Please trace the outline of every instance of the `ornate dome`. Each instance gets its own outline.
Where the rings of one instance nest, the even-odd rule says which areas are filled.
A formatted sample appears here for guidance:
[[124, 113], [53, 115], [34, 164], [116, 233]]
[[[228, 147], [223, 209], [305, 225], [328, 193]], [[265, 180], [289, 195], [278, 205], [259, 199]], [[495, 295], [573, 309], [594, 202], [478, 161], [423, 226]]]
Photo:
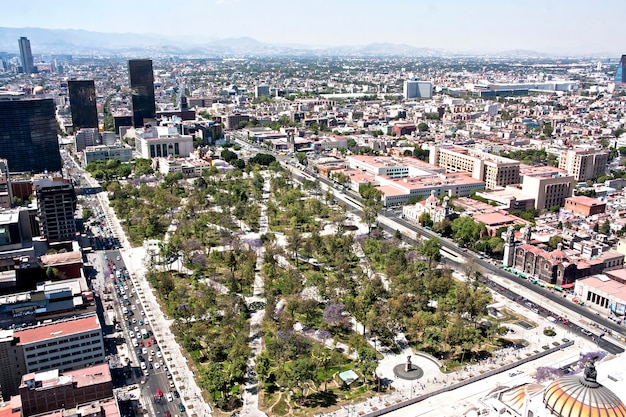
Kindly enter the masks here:
[[574, 375], [562, 377], [551, 383], [545, 390], [543, 400], [546, 408], [550, 410], [554, 416], [565, 417], [586, 417], [590, 416], [605, 417], [626, 417], [626, 407], [616, 394], [596, 381], [596, 373], [594, 363], [588, 364], [582, 377]]

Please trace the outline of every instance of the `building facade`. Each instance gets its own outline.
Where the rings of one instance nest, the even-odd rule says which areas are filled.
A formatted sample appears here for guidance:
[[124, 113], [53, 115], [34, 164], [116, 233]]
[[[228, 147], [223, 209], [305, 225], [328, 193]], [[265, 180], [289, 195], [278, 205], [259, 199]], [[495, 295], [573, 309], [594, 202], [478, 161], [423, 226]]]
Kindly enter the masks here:
[[150, 122], [154, 120], [156, 116], [156, 109], [154, 87], [154, 80], [152, 60], [145, 59], [128, 60], [129, 75], [132, 101], [131, 106], [133, 117], [133, 126], [136, 128], [142, 127], [146, 122]]
[[133, 149], [119, 146], [108, 146], [103, 145], [99, 146], [95, 146], [87, 147], [84, 152], [84, 161], [85, 165], [93, 161], [105, 161], [118, 159], [121, 162], [128, 162], [132, 160], [132, 150]]
[[622, 84], [626, 83], [626, 55], [622, 55], [616, 71], [614, 79], [615, 83]]
[[592, 215], [604, 213], [606, 208], [606, 202], [599, 199], [583, 196], [574, 196], [566, 199], [564, 208], [570, 211], [575, 214], [585, 217], [592, 216]]
[[12, 193], [9, 174], [8, 161], [5, 159], [0, 159], [0, 208], [5, 209], [10, 209], [12, 204]]
[[93, 314], [79, 318], [37, 326], [14, 332], [14, 336], [18, 339], [17, 345], [23, 350], [25, 373], [38, 372], [53, 369], [64, 371], [81, 368], [95, 364], [103, 363], [105, 359], [105, 354], [102, 329], [97, 315]]
[[166, 157], [170, 155], [181, 157], [188, 157], [193, 150], [193, 138], [189, 135], [181, 135], [175, 127], [171, 126], [161, 126], [157, 127], [147, 127], [143, 129], [136, 129], [136, 147], [142, 158], [150, 159], [157, 157]]
[[522, 193], [533, 198], [535, 202], [535, 209], [540, 210], [549, 209], [553, 207], [563, 207], [567, 199], [572, 196], [575, 186], [575, 182], [573, 176], [567, 175], [541, 176], [532, 176], [528, 175], [523, 177], [522, 188]]
[[20, 99], [16, 100], [0, 100], [0, 158], [5, 158], [8, 162], [9, 169], [13, 172], [21, 172], [38, 173], [46, 171], [51, 172], [60, 172], [62, 165], [57, 134], [57, 122], [55, 116], [55, 106], [52, 99]]
[[72, 120], [74, 131], [83, 128], [89, 128], [98, 129], [98, 115], [96, 105], [96, 94], [94, 80], [68, 80], [68, 90]]
[[467, 172], [471, 174], [473, 178], [485, 182], [485, 189], [493, 189], [497, 187], [504, 187], [510, 184], [518, 184], [520, 181], [520, 163], [514, 160], [475, 150], [459, 147], [443, 147], [435, 146], [430, 149], [429, 162], [434, 165], [444, 168], [446, 173], [455, 172]]
[[432, 98], [432, 91], [433, 87], [432, 82], [428, 81], [421, 81], [415, 78], [411, 79], [405, 80], [403, 86], [403, 94], [405, 99], [426, 98]]
[[609, 151], [605, 150], [599, 150], [591, 149], [587, 150], [581, 149], [574, 149], [561, 152], [559, 159], [559, 168], [566, 170], [570, 175], [574, 176], [575, 180], [579, 182], [583, 181], [594, 180], [599, 175], [604, 173], [608, 162]]
[[113, 397], [113, 386], [111, 374], [108, 364], [104, 364], [62, 373], [55, 369], [45, 372], [27, 374], [23, 376], [19, 389], [19, 393], [21, 397], [24, 416], [30, 416], [62, 409], [70, 409], [78, 405]]
[[31, 74], [37, 72], [35, 67], [31, 49], [30, 41], [25, 37], [20, 37], [18, 40], [20, 53], [20, 57], [22, 65], [22, 72], [26, 74]]
[[68, 180], [60, 179], [53, 180], [45, 178], [34, 181], [34, 185], [37, 202], [37, 215], [41, 234], [50, 242], [70, 241], [75, 239], [76, 235], [76, 224], [74, 215], [76, 208], [76, 194], [73, 186]]
[[97, 128], [83, 128], [75, 133], [74, 142], [75, 149], [78, 153], [84, 151], [86, 147], [90, 147], [98, 145], [101, 143], [101, 138], [100, 133]]

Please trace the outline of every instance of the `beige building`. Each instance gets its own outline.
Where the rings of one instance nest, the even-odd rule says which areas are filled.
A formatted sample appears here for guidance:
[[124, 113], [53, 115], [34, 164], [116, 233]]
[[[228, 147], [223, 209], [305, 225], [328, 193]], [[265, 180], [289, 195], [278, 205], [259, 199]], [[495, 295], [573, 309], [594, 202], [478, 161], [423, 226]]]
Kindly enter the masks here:
[[474, 179], [485, 182], [486, 189], [494, 189], [498, 187], [504, 187], [510, 184], [517, 184], [520, 180], [520, 162], [484, 152], [461, 147], [443, 147], [435, 146], [430, 149], [429, 163], [444, 168], [447, 173], [456, 172], [469, 172]]
[[609, 153], [607, 150], [581, 149], [574, 149], [565, 151], [560, 154], [559, 161], [559, 168], [566, 170], [569, 174], [574, 176], [575, 180], [579, 182], [582, 181], [593, 180], [599, 175], [604, 173], [608, 162]]
[[535, 208], [538, 210], [548, 209], [555, 206], [563, 207], [565, 203], [565, 199], [572, 196], [575, 185], [574, 176], [530, 176], [528, 175], [523, 177], [522, 188], [522, 193], [526, 195], [531, 196], [535, 199]]

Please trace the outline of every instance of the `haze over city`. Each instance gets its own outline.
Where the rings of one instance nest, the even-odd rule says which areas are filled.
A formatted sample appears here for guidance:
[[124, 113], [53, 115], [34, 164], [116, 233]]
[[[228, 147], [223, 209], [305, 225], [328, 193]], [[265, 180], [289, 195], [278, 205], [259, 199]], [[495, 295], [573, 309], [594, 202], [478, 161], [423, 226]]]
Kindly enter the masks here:
[[[261, 42], [285, 45], [327, 46], [362, 45], [373, 43], [391, 43], [472, 53], [495, 52], [521, 49], [554, 54], [602, 54], [619, 56], [622, 18], [626, 13], [626, 3], [613, 0], [594, 2], [575, 0], [564, 3], [553, 1], [462, 1], [458, 0], [415, 2], [392, 0], [383, 3], [371, 0], [334, 2], [327, 0], [310, 3], [281, 0], [256, 1], [250, 0], [189, 0], [182, 8], [162, 0], [148, 2], [115, 0], [93, 4], [73, 0], [39, 1], [13, 3], [3, 11], [0, 26], [74, 29], [115, 33], [147, 33], [175, 37], [186, 43], [200, 43], [216, 39], [238, 37], [251, 37]], [[124, 13], [135, 10], [131, 17], [123, 17]]]

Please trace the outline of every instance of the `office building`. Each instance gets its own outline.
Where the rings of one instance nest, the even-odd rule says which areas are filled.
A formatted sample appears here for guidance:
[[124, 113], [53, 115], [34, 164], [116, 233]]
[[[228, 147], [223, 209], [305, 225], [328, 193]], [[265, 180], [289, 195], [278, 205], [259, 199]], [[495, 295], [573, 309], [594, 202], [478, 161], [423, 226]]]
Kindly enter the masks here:
[[84, 161], [85, 165], [93, 161], [105, 161], [118, 159], [121, 162], [128, 162], [132, 160], [132, 149], [130, 148], [119, 146], [111, 146], [102, 145], [98, 146], [91, 146], [86, 148], [84, 152]]
[[432, 98], [432, 91], [433, 87], [432, 82], [428, 81], [421, 81], [415, 78], [406, 80], [404, 80], [403, 93], [405, 99], [428, 98]]
[[74, 215], [76, 208], [76, 194], [73, 186], [67, 179], [52, 179], [45, 178], [34, 181], [34, 185], [37, 202], [37, 215], [39, 223], [40, 233], [50, 242], [70, 241], [75, 239], [76, 231], [76, 224]]
[[30, 41], [25, 37], [20, 37], [18, 41], [19, 45], [21, 64], [22, 62], [22, 73], [29, 74], [35, 73], [37, 72], [34, 62], [31, 49]]
[[70, 409], [78, 405], [113, 397], [113, 386], [111, 374], [108, 364], [103, 364], [61, 373], [56, 369], [45, 372], [31, 373], [23, 375], [19, 390], [22, 402], [22, 408], [25, 416], [35, 415], [61, 409]]
[[128, 60], [128, 64], [131, 94], [131, 107], [133, 115], [133, 126], [136, 128], [143, 127], [145, 123], [152, 122], [156, 117], [156, 110], [154, 88], [154, 80], [152, 60], [146, 59]]
[[575, 180], [579, 182], [594, 180], [599, 175], [604, 173], [608, 162], [609, 150], [583, 149], [572, 149], [561, 152], [559, 159], [559, 168], [566, 170], [570, 175], [574, 176]]
[[55, 107], [53, 99], [19, 99], [15, 100], [0, 100], [0, 149], [0, 158], [6, 159], [11, 172], [57, 172], [61, 170], [62, 165], [57, 136], [57, 122], [55, 116]]
[[621, 84], [626, 83], [626, 55], [622, 55], [615, 74], [614, 81]]
[[430, 149], [429, 162], [434, 165], [445, 168], [446, 173], [459, 172], [467, 172], [471, 174], [473, 178], [485, 182], [486, 189], [493, 189], [497, 187], [503, 187], [510, 184], [516, 184], [520, 182], [520, 162], [484, 152], [466, 148], [458, 147], [446, 147], [434, 146]]
[[262, 85], [257, 85], [255, 88], [255, 96], [256, 98], [265, 97], [269, 97], [270, 95], [270, 88], [269, 86], [265, 84], [260, 84]]
[[83, 128], [89, 128], [98, 129], [98, 115], [96, 105], [96, 98], [95, 85], [93, 80], [68, 80], [68, 89], [72, 119], [74, 131]]
[[101, 137], [100, 133], [97, 128], [85, 128], [78, 130], [75, 134], [74, 141], [75, 151], [80, 152], [84, 151], [88, 147], [95, 146], [101, 144]]

